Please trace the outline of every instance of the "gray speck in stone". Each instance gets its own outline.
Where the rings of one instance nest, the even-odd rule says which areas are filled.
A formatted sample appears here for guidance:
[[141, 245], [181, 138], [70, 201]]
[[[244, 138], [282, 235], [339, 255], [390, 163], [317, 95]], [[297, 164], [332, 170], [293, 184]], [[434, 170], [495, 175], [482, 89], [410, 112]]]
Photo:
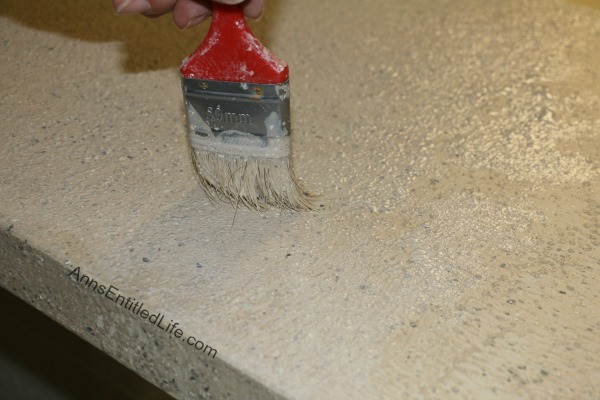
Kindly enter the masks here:
[[190, 371], [190, 375], [189, 379], [192, 380], [196, 380], [197, 376], [197, 374], [194, 369], [191, 369]]
[[203, 266], [201, 263], [197, 262], [196, 265], [197, 268], [202, 268]]
[[560, 290], [559, 293], [564, 294], [566, 294], [566, 291], [562, 290]]
[[147, 257], [144, 257], [143, 256], [142, 261], [146, 263], [150, 261]]

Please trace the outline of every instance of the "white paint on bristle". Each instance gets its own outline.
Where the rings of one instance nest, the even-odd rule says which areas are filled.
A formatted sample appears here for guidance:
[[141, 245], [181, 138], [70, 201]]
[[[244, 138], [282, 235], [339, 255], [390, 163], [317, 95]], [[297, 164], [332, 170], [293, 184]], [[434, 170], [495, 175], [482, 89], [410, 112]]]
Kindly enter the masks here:
[[262, 211], [272, 207], [300, 211], [314, 209], [311, 197], [302, 187], [295, 177], [288, 157], [272, 159], [232, 156], [226, 156], [222, 154], [192, 149], [192, 155], [200, 181], [208, 196], [214, 200], [226, 200], [236, 207], [241, 204], [251, 209]]

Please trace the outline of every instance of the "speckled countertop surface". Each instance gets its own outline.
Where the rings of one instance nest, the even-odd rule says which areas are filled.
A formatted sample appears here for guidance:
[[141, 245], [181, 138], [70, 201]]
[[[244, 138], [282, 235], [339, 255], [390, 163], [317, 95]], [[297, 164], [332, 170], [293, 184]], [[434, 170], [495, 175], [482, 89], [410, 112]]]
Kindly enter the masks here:
[[[106, 0], [78, 0], [62, 2], [4, 0], [0, 4], [0, 138], [0, 284], [178, 398], [388, 399], [393, 398], [593, 398], [600, 390], [600, 247], [600, 142], [600, 1], [510, 0], [373, 1], [341, 0], [270, 1], [267, 15], [254, 28], [258, 37], [290, 65], [292, 76], [293, 150], [297, 173], [320, 196], [321, 211], [301, 214], [237, 211], [228, 205], [212, 206], [194, 178], [188, 150], [177, 66], [199, 42], [207, 27], [181, 33], [166, 17], [158, 20], [115, 16]], [[93, 279], [143, 303], [145, 308], [179, 324], [186, 337], [194, 336], [219, 351], [212, 359], [67, 275], [76, 268]]]

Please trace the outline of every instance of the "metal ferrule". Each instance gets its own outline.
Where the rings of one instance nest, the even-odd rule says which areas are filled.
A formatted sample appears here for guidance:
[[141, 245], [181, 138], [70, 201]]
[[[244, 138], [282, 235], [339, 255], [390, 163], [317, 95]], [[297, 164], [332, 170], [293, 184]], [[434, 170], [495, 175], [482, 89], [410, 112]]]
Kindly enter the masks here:
[[191, 145], [196, 149], [234, 155], [278, 158], [289, 156], [290, 115], [290, 104], [289, 83], [277, 84], [257, 84], [234, 82], [213, 81], [183, 78], [182, 83], [190, 131]]

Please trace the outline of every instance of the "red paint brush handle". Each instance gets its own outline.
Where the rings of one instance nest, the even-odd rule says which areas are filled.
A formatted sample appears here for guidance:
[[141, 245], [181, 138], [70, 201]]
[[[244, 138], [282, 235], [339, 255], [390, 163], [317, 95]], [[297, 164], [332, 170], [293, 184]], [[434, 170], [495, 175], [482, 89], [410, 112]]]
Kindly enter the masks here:
[[275, 84], [287, 82], [289, 73], [286, 63], [273, 56], [258, 40], [252, 33], [247, 24], [241, 7], [237, 5], [228, 5], [212, 2], [212, 20], [208, 34], [198, 49], [182, 63], [181, 73], [184, 78], [262, 84]]

